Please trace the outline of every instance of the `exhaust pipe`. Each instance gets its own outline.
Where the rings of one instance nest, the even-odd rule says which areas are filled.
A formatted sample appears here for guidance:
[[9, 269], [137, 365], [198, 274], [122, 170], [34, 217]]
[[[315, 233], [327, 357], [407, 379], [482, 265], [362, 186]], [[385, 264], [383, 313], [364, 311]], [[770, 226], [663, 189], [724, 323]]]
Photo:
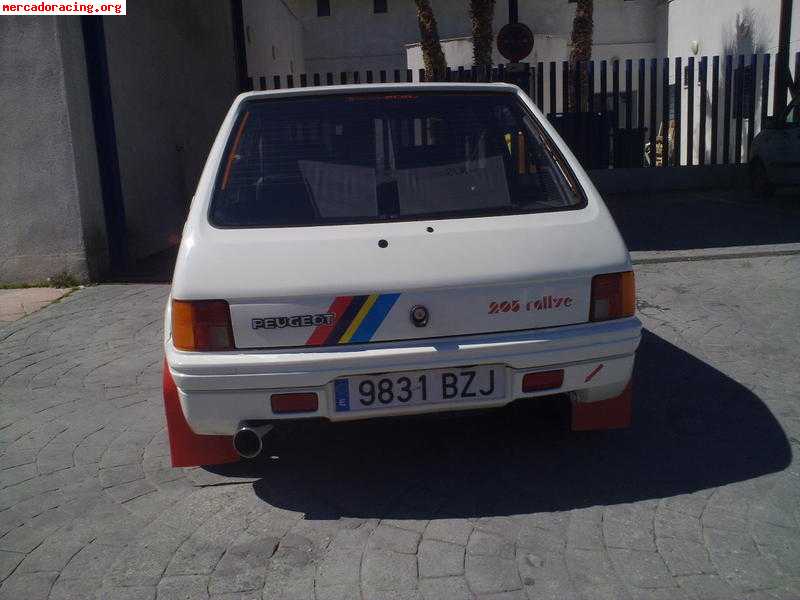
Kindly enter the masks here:
[[238, 426], [233, 438], [233, 447], [242, 458], [254, 458], [260, 454], [263, 448], [263, 440], [268, 433], [274, 428], [274, 425], [261, 421], [241, 421]]

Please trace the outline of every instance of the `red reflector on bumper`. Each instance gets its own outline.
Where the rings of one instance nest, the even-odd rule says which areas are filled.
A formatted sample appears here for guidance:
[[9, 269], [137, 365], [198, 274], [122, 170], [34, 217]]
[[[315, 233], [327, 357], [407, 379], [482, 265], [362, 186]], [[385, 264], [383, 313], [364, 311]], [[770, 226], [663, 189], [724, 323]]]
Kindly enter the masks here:
[[564, 375], [564, 370], [553, 370], [544, 372], [530, 373], [525, 375], [522, 383], [523, 392], [532, 392], [558, 388], [562, 386]]
[[316, 393], [292, 393], [288, 394], [273, 394], [271, 397], [271, 405], [273, 413], [285, 413], [314, 412], [318, 410], [318, 398]]

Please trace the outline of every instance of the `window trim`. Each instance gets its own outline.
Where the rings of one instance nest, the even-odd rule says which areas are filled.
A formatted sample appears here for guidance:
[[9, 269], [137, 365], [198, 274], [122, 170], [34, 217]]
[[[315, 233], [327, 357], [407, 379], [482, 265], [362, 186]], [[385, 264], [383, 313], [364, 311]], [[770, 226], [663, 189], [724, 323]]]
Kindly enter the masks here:
[[375, 218], [354, 219], [350, 218], [340, 221], [331, 220], [323, 223], [282, 224], [224, 225], [215, 223], [212, 217], [212, 211], [216, 194], [225, 170], [225, 161], [236, 138], [235, 132], [241, 116], [253, 104], [284, 101], [288, 98], [306, 97], [311, 98], [334, 98], [349, 97], [354, 95], [381, 96], [386, 95], [387, 91], [343, 92], [328, 94], [281, 97], [255, 97], [244, 100], [239, 107], [230, 133], [220, 160], [209, 196], [205, 222], [213, 228], [223, 230], [275, 229], [398, 223], [500, 217], [582, 210], [588, 207], [588, 197], [573, 168], [558, 146], [523, 99], [516, 92], [482, 90], [468, 91], [451, 91], [443, 90], [419, 91], [412, 89], [400, 91], [428, 95], [459, 95], [504, 96], [517, 101], [524, 116], [528, 116], [538, 135], [560, 169], [565, 179], [565, 183], [576, 196], [577, 202], [569, 206], [547, 207], [506, 211], [488, 211], [480, 208], [480, 214], [469, 214], [471, 211], [440, 213], [436, 213], [387, 219]]

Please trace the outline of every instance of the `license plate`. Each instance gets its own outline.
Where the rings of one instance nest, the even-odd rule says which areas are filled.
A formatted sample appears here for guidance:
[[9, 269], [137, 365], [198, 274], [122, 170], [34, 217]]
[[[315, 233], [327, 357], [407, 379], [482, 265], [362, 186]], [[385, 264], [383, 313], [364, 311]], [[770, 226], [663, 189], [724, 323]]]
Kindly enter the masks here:
[[505, 368], [500, 366], [479, 366], [473, 367], [377, 374], [336, 379], [334, 383], [335, 406], [337, 412], [359, 411], [411, 405], [420, 405], [447, 402], [474, 402], [497, 399], [505, 396]]

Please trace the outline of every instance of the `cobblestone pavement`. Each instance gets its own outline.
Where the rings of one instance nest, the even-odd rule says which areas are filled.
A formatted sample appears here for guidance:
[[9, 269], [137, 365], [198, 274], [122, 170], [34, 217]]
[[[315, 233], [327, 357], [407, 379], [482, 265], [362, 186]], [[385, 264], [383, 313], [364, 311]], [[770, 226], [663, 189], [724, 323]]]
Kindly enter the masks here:
[[259, 463], [212, 470], [169, 468], [160, 393], [161, 314], [166, 286], [98, 286], [81, 291], [0, 331], [0, 597], [13, 599], [254, 598], [342, 599], [579, 598], [800, 598], [800, 467], [792, 455], [800, 445], [798, 333], [800, 326], [800, 256], [645, 265], [638, 269], [641, 317], [647, 327], [637, 363], [635, 427], [621, 432], [570, 434], [563, 429], [564, 412], [556, 405], [538, 402], [479, 416], [309, 428], [277, 440], [272, 457]]

